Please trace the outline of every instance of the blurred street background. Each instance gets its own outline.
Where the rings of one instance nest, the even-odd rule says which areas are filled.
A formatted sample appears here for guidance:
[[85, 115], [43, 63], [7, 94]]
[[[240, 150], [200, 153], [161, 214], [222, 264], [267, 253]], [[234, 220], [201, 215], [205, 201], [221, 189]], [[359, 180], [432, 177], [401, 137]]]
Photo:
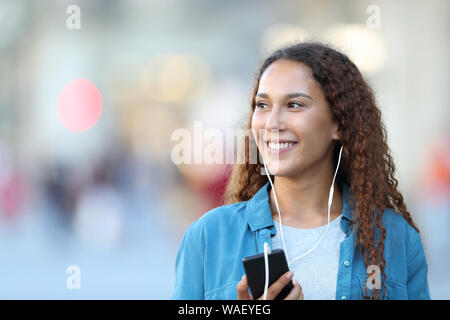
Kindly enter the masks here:
[[[350, 55], [374, 89], [388, 134], [388, 140], [397, 169], [397, 177], [408, 208], [421, 231], [428, 260], [431, 298], [450, 300], [450, 2], [445, 0], [419, 1], [337, 1], [329, 0], [299, 1], [236, 0], [222, 1], [204, 0], [50, 1], [0, 0], [0, 299], [169, 299], [173, 291], [175, 255], [182, 236], [187, 227], [207, 211], [221, 204], [229, 165], [175, 165], [171, 159], [171, 150], [177, 143], [171, 140], [172, 132], [180, 127], [192, 130], [194, 121], [200, 121], [205, 129], [244, 128], [248, 120], [251, 92], [257, 67], [273, 49], [290, 41], [315, 39], [329, 42]], [[102, 95], [102, 115], [90, 129], [80, 132], [69, 131], [58, 115], [58, 97], [67, 84], [80, 77], [91, 81]], [[70, 289], [67, 283], [72, 265], [79, 267], [81, 278], [79, 289]], [[79, 8], [79, 26], [74, 16]]]

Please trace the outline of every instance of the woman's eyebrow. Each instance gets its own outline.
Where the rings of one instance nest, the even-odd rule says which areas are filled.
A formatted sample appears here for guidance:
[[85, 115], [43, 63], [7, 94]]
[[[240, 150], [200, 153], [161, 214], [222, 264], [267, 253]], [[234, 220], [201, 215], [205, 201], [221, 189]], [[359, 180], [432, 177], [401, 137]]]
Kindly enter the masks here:
[[[288, 99], [298, 97], [305, 97], [310, 99], [313, 100], [312, 97], [304, 93], [289, 93], [291, 94], [286, 94], [285, 97], [286, 98]], [[257, 93], [255, 97], [266, 98], [264, 99], [269, 99], [269, 95], [265, 93], [261, 92], [263, 93]]]

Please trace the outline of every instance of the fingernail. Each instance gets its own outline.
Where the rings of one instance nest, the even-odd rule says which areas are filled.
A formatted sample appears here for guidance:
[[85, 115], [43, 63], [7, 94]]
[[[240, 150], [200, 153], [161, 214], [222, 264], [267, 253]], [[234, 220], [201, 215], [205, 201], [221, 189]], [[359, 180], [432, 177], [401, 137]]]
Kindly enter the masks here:
[[286, 276], [287, 281], [288, 280], [291, 280], [293, 277], [293, 273], [290, 271], [289, 271]]

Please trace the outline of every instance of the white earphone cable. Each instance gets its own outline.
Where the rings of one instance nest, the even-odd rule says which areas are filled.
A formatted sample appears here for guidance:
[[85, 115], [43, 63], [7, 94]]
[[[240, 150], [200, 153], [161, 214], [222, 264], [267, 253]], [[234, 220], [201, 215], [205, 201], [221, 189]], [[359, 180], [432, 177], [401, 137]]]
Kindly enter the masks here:
[[[274, 186], [269, 174], [265, 161], [263, 160], [265, 171], [274, 194], [274, 198], [279, 218], [280, 224], [280, 230], [282, 242], [287, 261], [289, 266], [294, 262], [312, 252], [320, 243], [326, 234], [328, 230], [330, 222], [330, 210], [332, 202], [334, 191], [334, 184], [337, 173], [340, 163], [343, 147], [341, 145], [338, 162], [332, 182], [330, 189], [328, 203], [328, 221], [326, 229], [317, 243], [310, 249], [304, 253], [290, 261], [289, 258], [284, 239], [281, 216]], [[265, 278], [264, 297], [265, 301], [267, 297], [267, 293], [269, 278], [268, 280], [269, 275], [268, 258], [266, 247], [266, 245], [268, 249], [268, 244], [266, 241], [264, 244], [265, 272]]]
[[267, 242], [265, 242], [264, 245], [264, 251], [265, 269], [265, 280], [264, 295], [263, 299], [266, 300], [267, 300], [267, 294], [269, 279], [269, 267], [268, 254], [272, 253], [271, 252], [270, 248]]

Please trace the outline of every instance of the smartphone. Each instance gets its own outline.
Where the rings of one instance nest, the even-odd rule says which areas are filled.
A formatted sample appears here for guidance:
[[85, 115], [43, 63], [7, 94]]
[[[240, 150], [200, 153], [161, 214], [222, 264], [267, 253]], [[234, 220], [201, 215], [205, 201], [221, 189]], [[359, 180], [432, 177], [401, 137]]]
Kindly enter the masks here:
[[[258, 254], [246, 257], [242, 260], [245, 272], [247, 276], [248, 284], [254, 299], [257, 299], [264, 294], [265, 276], [265, 272], [264, 253]], [[275, 249], [268, 255], [269, 273], [269, 283], [268, 287], [280, 278], [285, 273], [289, 271], [289, 270], [284, 251], [281, 249]], [[282, 290], [274, 300], [282, 300], [289, 294], [293, 287], [292, 279]]]

